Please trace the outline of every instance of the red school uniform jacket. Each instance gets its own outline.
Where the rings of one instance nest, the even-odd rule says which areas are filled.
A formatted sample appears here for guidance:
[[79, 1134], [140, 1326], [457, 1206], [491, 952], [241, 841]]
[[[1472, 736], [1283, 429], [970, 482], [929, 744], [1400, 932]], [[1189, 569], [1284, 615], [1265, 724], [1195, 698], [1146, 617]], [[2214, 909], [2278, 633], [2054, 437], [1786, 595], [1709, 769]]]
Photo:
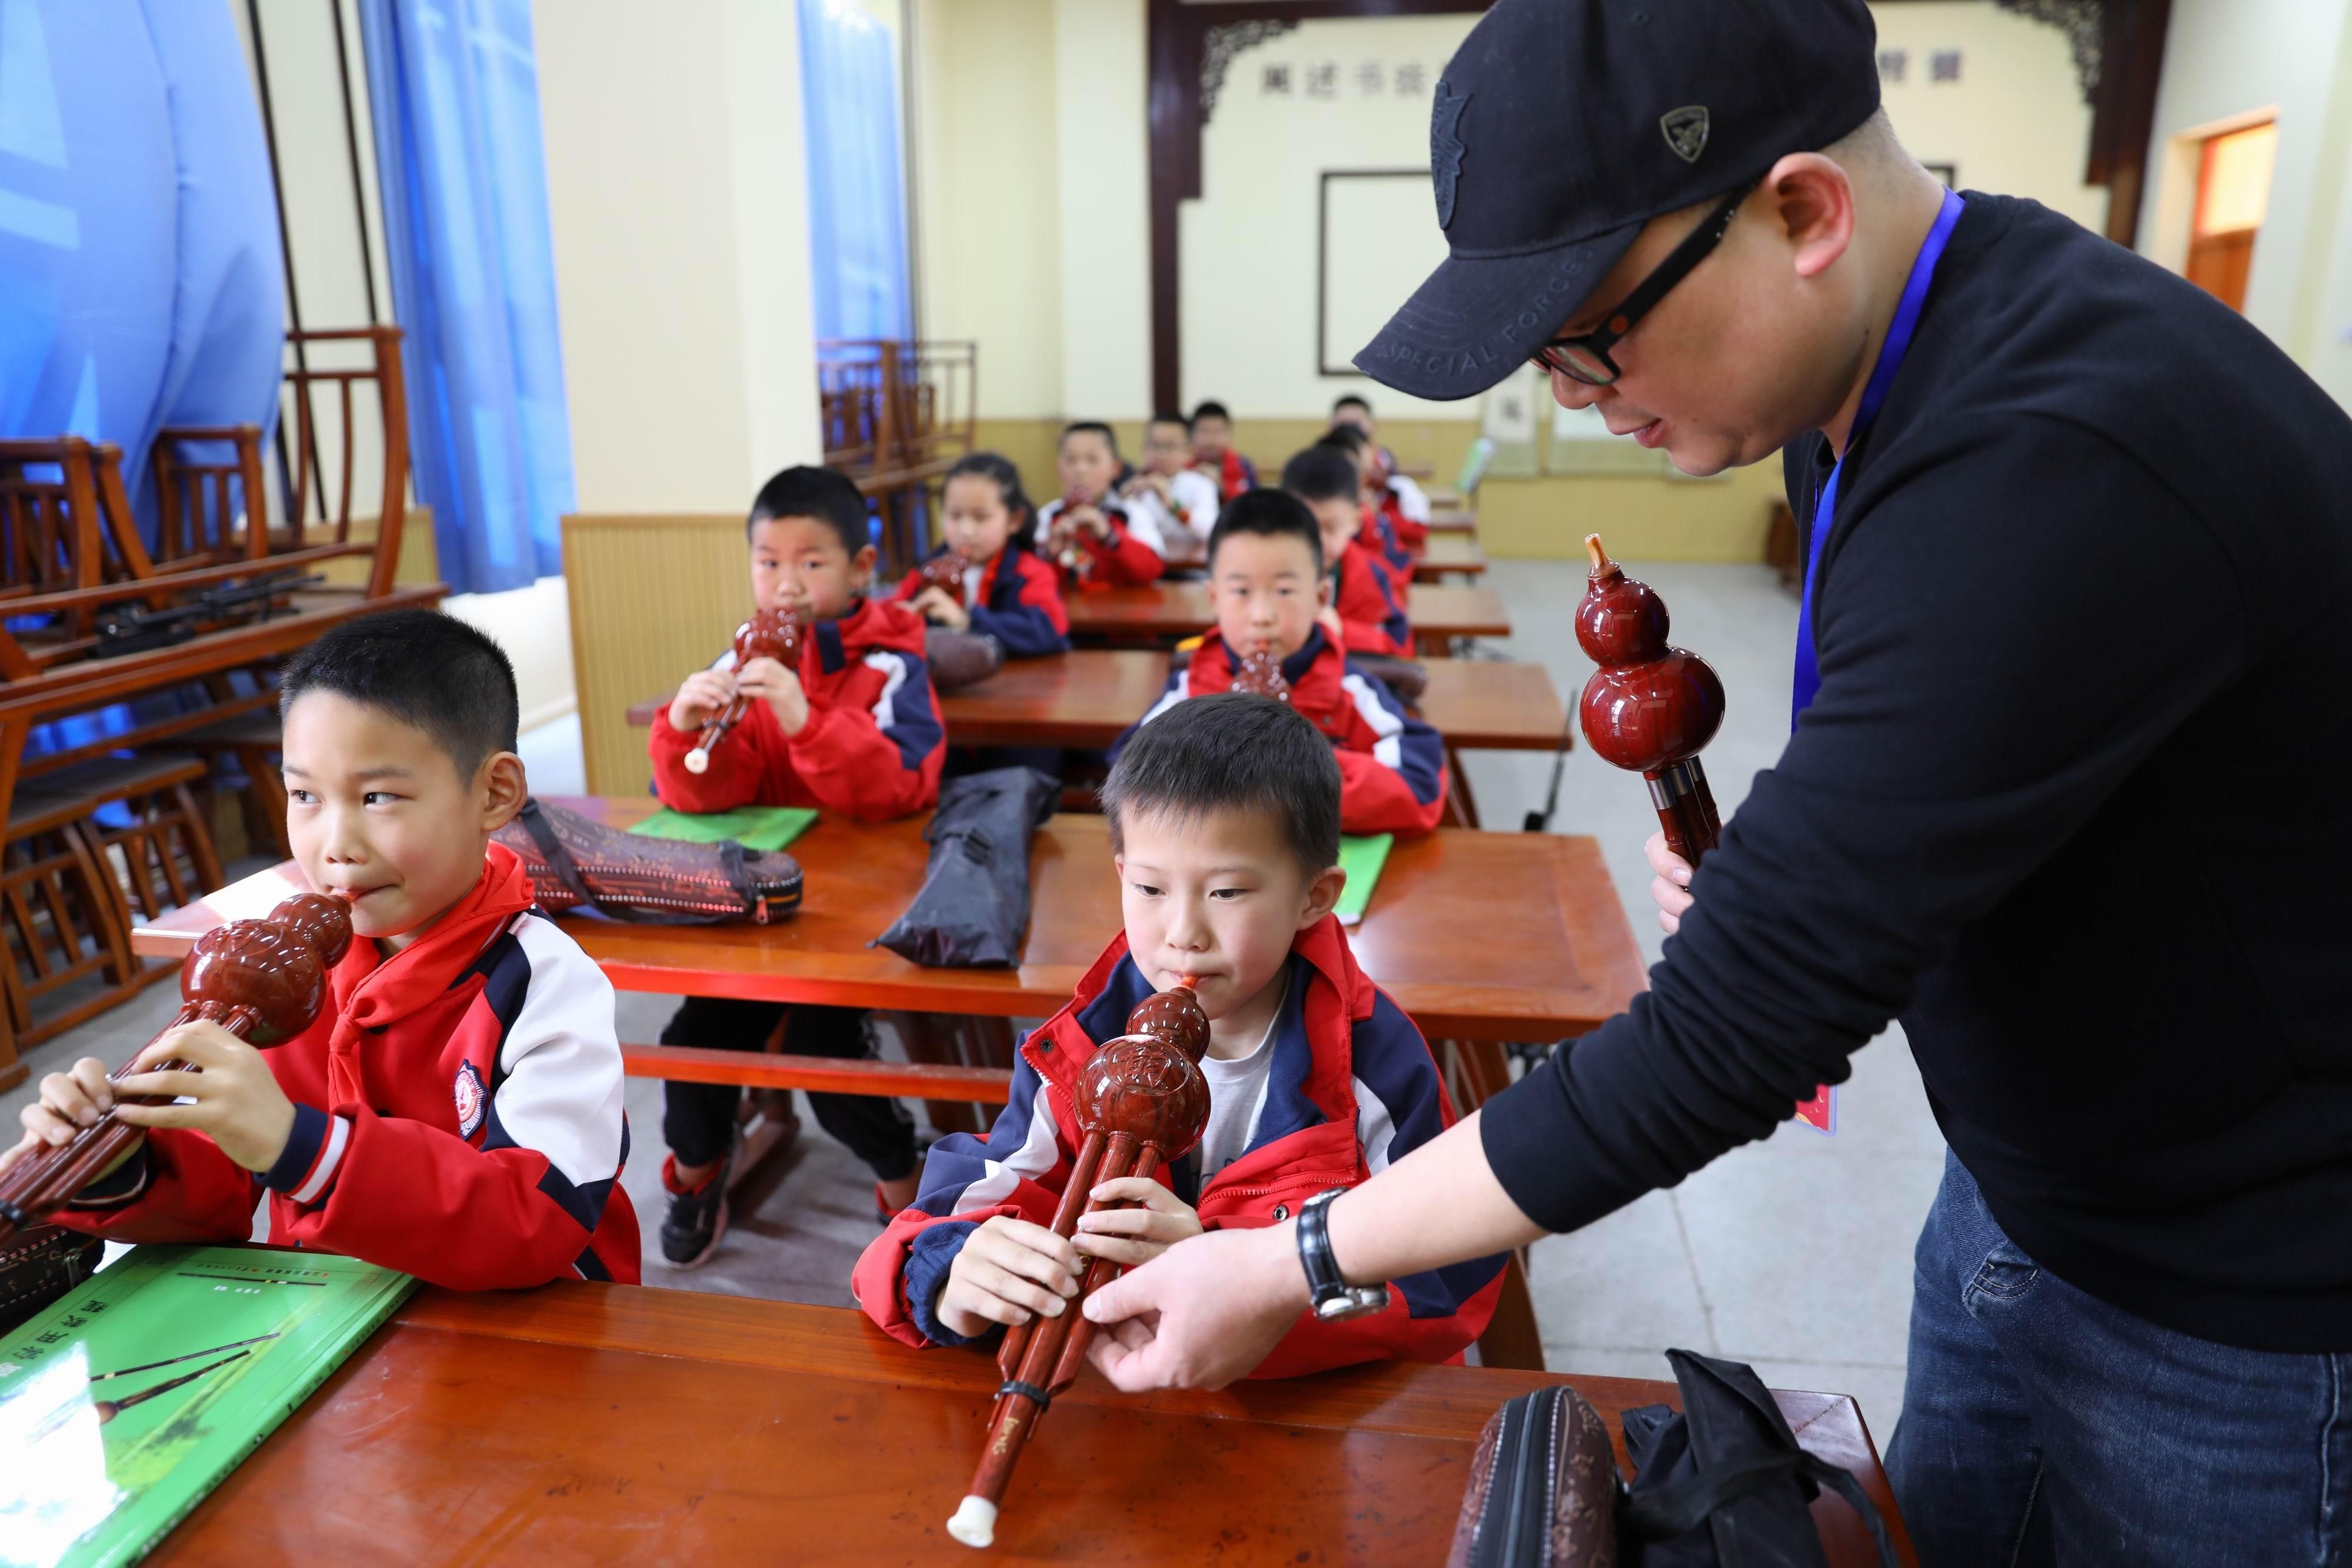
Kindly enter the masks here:
[[[1229, 445], [1216, 463], [1204, 466], [1218, 484], [1221, 500], [1229, 501], [1258, 486], [1259, 480], [1254, 463]], [[1195, 468], [1202, 468], [1204, 465], [1195, 462]]]
[[1392, 509], [1364, 504], [1361, 508], [1363, 521], [1354, 542], [1376, 554], [1401, 578], [1410, 581], [1412, 565], [1412, 553], [1401, 541], [1397, 527], [1397, 515]]
[[1351, 542], [1330, 570], [1334, 584], [1334, 605], [1341, 620], [1349, 652], [1410, 658], [1414, 651], [1411, 630], [1401, 595], [1384, 561], [1360, 540]]
[[[1428, 1047], [1414, 1025], [1358, 967], [1337, 918], [1328, 916], [1296, 938], [1262, 1107], [1247, 1152], [1202, 1186], [1195, 1155], [1187, 1155], [1160, 1176], [1213, 1229], [1279, 1224], [1319, 1191], [1360, 1184], [1439, 1133], [1455, 1120]], [[976, 1226], [1001, 1214], [1050, 1226], [1082, 1141], [1071, 1095], [1079, 1072], [1101, 1042], [1122, 1034], [1128, 1013], [1153, 989], [1129, 959], [1123, 932], [1093, 964], [1070, 1003], [1021, 1045], [1008, 1106], [985, 1138], [953, 1133], [931, 1146], [919, 1195], [860, 1257], [852, 1289], [868, 1316], [895, 1337], [916, 1346], [962, 1342], [936, 1318], [936, 1302], [955, 1256]], [[1349, 1322], [1325, 1323], [1305, 1312], [1252, 1376], [1284, 1378], [1386, 1357], [1437, 1363], [1454, 1358], [1486, 1329], [1499, 1294], [1504, 1258], [1499, 1255], [1394, 1280], [1388, 1309]]]
[[[723, 743], [709, 753], [709, 770], [698, 776], [686, 770], [684, 756], [698, 743], [698, 731], [681, 732], [669, 725], [667, 709], [656, 718], [649, 744], [657, 795], [672, 809], [709, 813], [755, 805], [816, 807], [863, 819], [884, 819], [908, 815], [936, 804], [945, 752], [945, 729], [925, 661], [925, 622], [903, 605], [861, 598], [839, 620], [818, 623], [801, 643], [799, 674], [812, 713], [799, 736], [788, 737], [766, 701], [754, 701]], [[731, 650], [711, 668], [731, 668]]]
[[[1291, 687], [1291, 703], [1333, 742], [1342, 779], [1341, 826], [1348, 834], [1391, 833], [1410, 837], [1433, 831], [1443, 816], [1446, 780], [1444, 742], [1430, 725], [1410, 714], [1381, 679], [1349, 661], [1318, 625], [1281, 667]], [[1160, 700], [1113, 745], [1112, 762], [1138, 730], [1187, 698], [1229, 690], [1233, 680], [1232, 658], [1218, 631], [1213, 627], [1197, 647], [1187, 668], [1172, 672]]]
[[[1115, 499], [1108, 498], [1095, 503], [1109, 524], [1108, 535], [1101, 541], [1082, 533], [1077, 538], [1087, 561], [1083, 570], [1055, 563], [1064, 593], [1146, 584], [1159, 580], [1165, 567], [1155, 533], [1144, 519], [1122, 507]], [[1042, 555], [1047, 552], [1051, 525], [1064, 508], [1061, 499], [1040, 507], [1033, 534], [1034, 549]]]
[[[1007, 548], [979, 568], [967, 568], [959, 600], [971, 616], [971, 630], [994, 637], [1009, 658], [1039, 658], [1068, 651], [1068, 619], [1056, 580], [1056, 570], [1026, 549]], [[908, 603], [927, 586], [919, 573], [909, 573], [895, 591], [893, 602]], [[926, 560], [946, 552], [943, 545]]]
[[[297, 1114], [286, 1150], [269, 1171], [257, 1174], [235, 1164], [205, 1133], [155, 1129], [134, 1157], [57, 1216], [58, 1223], [128, 1242], [215, 1242], [257, 1239], [357, 1257], [456, 1289], [522, 1289], [563, 1277], [638, 1283], [641, 1252], [635, 1215], [618, 1180], [629, 1149], [612, 985], [567, 933], [530, 906], [529, 880], [513, 852], [491, 844], [477, 890], [408, 948], [387, 959], [373, 941], [359, 937], [329, 977], [329, 1005], [309, 1030], [262, 1053]], [[266, 1193], [266, 1234], [256, 1235], [255, 1207]], [[350, 1054], [336, 1059], [338, 1024]]]

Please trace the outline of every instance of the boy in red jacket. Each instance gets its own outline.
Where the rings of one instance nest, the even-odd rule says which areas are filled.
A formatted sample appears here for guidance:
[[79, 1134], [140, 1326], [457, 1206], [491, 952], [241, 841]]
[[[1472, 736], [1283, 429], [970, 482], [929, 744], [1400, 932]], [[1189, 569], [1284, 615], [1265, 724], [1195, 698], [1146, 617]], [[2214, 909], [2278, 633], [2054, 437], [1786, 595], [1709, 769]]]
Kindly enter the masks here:
[[[756, 805], [810, 806], [870, 820], [903, 816], [935, 805], [945, 752], [945, 729], [927, 670], [924, 618], [907, 605], [866, 597], [876, 558], [864, 500], [848, 479], [825, 468], [799, 467], [779, 472], [760, 490], [747, 524], [753, 596], [761, 609], [793, 605], [804, 629], [795, 669], [764, 658], [735, 670], [732, 652], [685, 680], [667, 711], [656, 718], [650, 745], [658, 795], [676, 810], [707, 813]], [[708, 1260], [725, 1234], [740, 1089], [734, 1085], [665, 1084], [666, 1187], [672, 1199], [660, 1236], [664, 1257], [675, 1267], [694, 1268]], [[758, 1051], [790, 1011], [784, 1047], [793, 1053], [856, 1058], [873, 1054], [866, 1014], [863, 1009], [688, 997], [663, 1032], [662, 1043]], [[914, 1197], [917, 1158], [911, 1121], [894, 1099], [811, 1093], [817, 1122], [873, 1168], [878, 1213], [894, 1212]], [[739, 693], [756, 699], [698, 775], [684, 765], [704, 721]]]
[[1304, 503], [1283, 489], [1258, 489], [1223, 508], [1211, 542], [1210, 598], [1218, 624], [1201, 642], [1186, 668], [1173, 671], [1160, 700], [1112, 748], [1113, 762], [1141, 731], [1188, 700], [1231, 689], [1235, 658], [1253, 648], [1271, 649], [1280, 660], [1292, 707], [1309, 720], [1335, 749], [1342, 780], [1341, 825], [1345, 833], [1417, 835], [1433, 830], [1443, 816], [1447, 779], [1443, 740], [1427, 723], [1411, 716], [1383, 681], [1349, 658], [1345, 644], [1319, 618], [1328, 606], [1320, 531]]
[[[263, 1053], [207, 1021], [170, 1029], [141, 1055], [138, 1071], [113, 1086], [94, 1057], [46, 1079], [12, 1158], [40, 1142], [60, 1143], [121, 1096], [177, 1096], [179, 1103], [115, 1106], [121, 1120], [151, 1131], [126, 1158], [81, 1191], [58, 1222], [123, 1241], [241, 1242], [254, 1234], [256, 1203], [267, 1194], [264, 1240], [356, 1256], [457, 1289], [516, 1289], [569, 1277], [636, 1283], [641, 1267], [637, 1221], [618, 1180], [628, 1145], [612, 986], [572, 939], [533, 909], [530, 883], [516, 856], [490, 837], [522, 807], [528, 785], [515, 748], [518, 704], [511, 668], [494, 642], [457, 619], [415, 609], [374, 615], [331, 630], [289, 661], [280, 686], [289, 840], [310, 888], [350, 900], [355, 940], [328, 977], [328, 1004], [312, 1027]], [[155, 1070], [176, 1059], [201, 1070]]]
[[1318, 523], [1330, 603], [1317, 617], [1327, 630], [1336, 630], [1347, 652], [1410, 658], [1415, 650], [1402, 595], [1388, 566], [1360, 532], [1360, 513], [1354, 465], [1338, 449], [1314, 446], [1294, 456], [1284, 467], [1282, 488], [1306, 503]]
[[[1122, 891], [1124, 931], [1095, 963], [1070, 1004], [1022, 1044], [1009, 1105], [986, 1139], [954, 1133], [932, 1147], [922, 1194], [864, 1253], [852, 1289], [875, 1322], [908, 1344], [961, 1344], [1006, 1325], [1067, 1310], [1088, 1258], [1135, 1266], [1205, 1228], [1278, 1225], [1319, 1194], [1358, 1184], [1436, 1135], [1454, 1120], [1433, 1058], [1415, 1026], [1359, 969], [1333, 910], [1346, 877], [1338, 868], [1339, 775], [1329, 745], [1293, 710], [1265, 698], [1230, 693], [1187, 705], [1135, 739], [1102, 792]], [[1139, 1206], [1084, 1215], [1071, 1240], [1049, 1229], [1081, 1142], [1071, 1095], [1081, 1070], [1100, 1044], [1121, 1034], [1132, 1006], [1189, 975], [1210, 1020], [1208, 1126], [1199, 1145], [1157, 1176], [1102, 1182], [1092, 1195]], [[1384, 1306], [1334, 1322], [1306, 1313], [1254, 1374], [1286, 1377], [1373, 1359], [1454, 1360], [1485, 1329], [1499, 1293], [1503, 1258], [1398, 1279]]]
[[1197, 404], [1192, 416], [1194, 468], [1217, 482], [1221, 500], [1228, 502], [1258, 485], [1258, 477], [1252, 461], [1232, 446], [1232, 417], [1226, 405], [1212, 399]]
[[1124, 466], [1109, 425], [1085, 420], [1066, 426], [1057, 447], [1057, 474], [1063, 495], [1039, 509], [1033, 537], [1035, 553], [1058, 566], [1064, 593], [1145, 584], [1159, 580], [1164, 569], [1163, 543], [1155, 521], [1147, 511], [1124, 505], [1115, 493]]

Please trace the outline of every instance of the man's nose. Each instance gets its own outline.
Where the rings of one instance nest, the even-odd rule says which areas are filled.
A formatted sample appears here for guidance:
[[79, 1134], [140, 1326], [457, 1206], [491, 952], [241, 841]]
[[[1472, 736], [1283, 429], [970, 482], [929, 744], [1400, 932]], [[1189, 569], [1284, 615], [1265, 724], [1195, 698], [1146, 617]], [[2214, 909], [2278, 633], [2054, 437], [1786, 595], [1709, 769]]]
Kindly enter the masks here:
[[1549, 372], [1553, 397], [1560, 406], [1579, 411], [1593, 406], [1612, 392], [1612, 387], [1586, 383], [1557, 371]]

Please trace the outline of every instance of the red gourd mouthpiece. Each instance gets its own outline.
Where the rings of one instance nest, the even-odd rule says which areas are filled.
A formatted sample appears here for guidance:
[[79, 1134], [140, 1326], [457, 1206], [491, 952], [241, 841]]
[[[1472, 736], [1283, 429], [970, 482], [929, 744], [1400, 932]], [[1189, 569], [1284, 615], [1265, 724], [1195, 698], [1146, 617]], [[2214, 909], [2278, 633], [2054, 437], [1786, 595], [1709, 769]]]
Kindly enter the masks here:
[[1600, 668], [1585, 685], [1579, 706], [1580, 725], [1594, 752], [1613, 765], [1645, 774], [1670, 847], [1694, 866], [1716, 844], [1719, 822], [1697, 753], [1717, 735], [1726, 704], [1721, 681], [1704, 659], [1666, 643], [1671, 621], [1662, 599], [1646, 584], [1632, 579], [1608, 556], [1597, 532], [1585, 539], [1591, 567], [1587, 594], [1578, 606], [1575, 623], [1579, 644]]

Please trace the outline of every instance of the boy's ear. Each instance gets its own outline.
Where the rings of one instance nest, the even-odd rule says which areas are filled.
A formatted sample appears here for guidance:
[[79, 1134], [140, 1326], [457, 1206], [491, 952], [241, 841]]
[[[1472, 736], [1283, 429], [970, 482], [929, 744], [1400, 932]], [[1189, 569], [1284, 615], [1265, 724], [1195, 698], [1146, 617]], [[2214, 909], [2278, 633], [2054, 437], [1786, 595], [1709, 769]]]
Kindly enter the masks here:
[[853, 554], [850, 561], [850, 575], [853, 585], [862, 587], [870, 581], [877, 560], [877, 547], [870, 541]]
[[1297, 928], [1303, 931], [1334, 910], [1345, 888], [1347, 874], [1341, 867], [1333, 866], [1319, 873], [1308, 888], [1307, 900]]
[[1334, 601], [1333, 584], [1328, 572], [1318, 579], [1318, 609], [1331, 607]]
[[481, 827], [485, 833], [495, 833], [518, 816], [529, 795], [525, 765], [517, 752], [500, 751], [486, 760], [477, 776], [477, 792], [482, 805]]

